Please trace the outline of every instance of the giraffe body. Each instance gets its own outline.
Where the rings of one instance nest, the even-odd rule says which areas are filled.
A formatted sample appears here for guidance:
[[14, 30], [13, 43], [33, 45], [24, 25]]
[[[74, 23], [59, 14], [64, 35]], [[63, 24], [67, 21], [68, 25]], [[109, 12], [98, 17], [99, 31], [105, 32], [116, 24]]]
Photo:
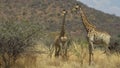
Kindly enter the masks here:
[[89, 64], [90, 66], [93, 59], [93, 54], [94, 46], [92, 45], [97, 44], [103, 44], [103, 45], [105, 48], [105, 52], [108, 53], [110, 53], [108, 51], [110, 50], [108, 49], [109, 45], [111, 36], [106, 32], [102, 32], [97, 30], [95, 25], [91, 24], [88, 20], [87, 17], [82, 9], [79, 5], [76, 5], [75, 8], [72, 9], [72, 11], [78, 12], [78, 10], [82, 20], [82, 22], [86, 30], [87, 34], [87, 38], [89, 45]]
[[106, 51], [109, 45], [111, 36], [108, 34], [108, 33], [94, 30], [91, 31], [89, 31], [87, 35], [87, 36], [89, 40], [89, 42], [92, 46], [92, 50], [94, 50], [94, 48], [93, 44], [103, 44], [103, 45], [106, 49]]
[[[67, 13], [64, 9], [62, 16], [63, 14], [63, 22], [62, 23], [60, 35], [56, 37], [54, 44], [55, 48], [55, 57], [59, 56], [60, 55], [64, 56], [63, 57], [67, 55], [67, 47], [66, 49], [67, 45], [66, 47], [65, 45], [68, 39], [65, 33], [65, 21], [66, 13]], [[61, 51], [64, 50], [64, 52]]]

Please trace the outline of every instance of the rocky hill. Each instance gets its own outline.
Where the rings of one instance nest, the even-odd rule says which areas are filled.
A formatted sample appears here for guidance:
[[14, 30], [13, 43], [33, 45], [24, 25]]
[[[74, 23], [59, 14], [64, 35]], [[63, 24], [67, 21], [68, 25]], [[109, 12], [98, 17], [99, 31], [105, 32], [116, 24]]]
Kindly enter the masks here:
[[[0, 0], [0, 23], [8, 21], [16, 22], [17, 23], [26, 22], [39, 23], [43, 26], [44, 26], [46, 31], [53, 32], [59, 31], [60, 29], [60, 25], [62, 21], [62, 16], [60, 14], [63, 9], [68, 10], [68, 11], [77, 3], [81, 5], [86, 13], [87, 16], [89, 21], [96, 25], [98, 29], [106, 31], [111, 34], [114, 39], [117, 39], [120, 35], [120, 17], [118, 17], [114, 15], [107, 14], [100, 11], [94, 9], [87, 6], [82, 3], [75, 0]], [[84, 28], [81, 21], [80, 16], [76, 14], [76, 15], [70, 13], [67, 15], [66, 26], [67, 32], [70, 32], [74, 34], [80, 33], [81, 37], [85, 33]]]

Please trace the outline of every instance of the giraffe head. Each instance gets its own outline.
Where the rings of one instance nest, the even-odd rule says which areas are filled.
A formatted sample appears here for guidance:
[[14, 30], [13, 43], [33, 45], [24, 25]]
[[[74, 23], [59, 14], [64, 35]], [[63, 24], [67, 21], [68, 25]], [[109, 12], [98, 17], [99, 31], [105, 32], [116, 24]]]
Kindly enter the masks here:
[[72, 8], [72, 12], [76, 12], [76, 13], [80, 10], [80, 6], [81, 5], [77, 4]]
[[67, 14], [67, 11], [65, 10], [63, 10], [61, 15], [63, 16]]

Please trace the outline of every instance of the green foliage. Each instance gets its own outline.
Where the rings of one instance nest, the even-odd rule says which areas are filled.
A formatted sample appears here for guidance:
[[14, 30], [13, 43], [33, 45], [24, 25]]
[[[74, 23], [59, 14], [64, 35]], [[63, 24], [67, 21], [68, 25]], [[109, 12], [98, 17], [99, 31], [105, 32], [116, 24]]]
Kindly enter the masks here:
[[35, 23], [27, 23], [25, 22], [19, 23], [8, 21], [6, 22], [0, 23], [0, 46], [1, 47], [0, 50], [0, 56], [2, 57], [2, 61], [4, 62], [3, 66], [6, 68], [10, 67], [11, 66], [11, 62], [12, 64], [16, 59], [18, 55], [24, 52], [25, 52], [28, 47], [32, 47], [35, 43], [36, 42], [35, 39], [40, 38], [42, 35], [42, 28], [39, 24]]

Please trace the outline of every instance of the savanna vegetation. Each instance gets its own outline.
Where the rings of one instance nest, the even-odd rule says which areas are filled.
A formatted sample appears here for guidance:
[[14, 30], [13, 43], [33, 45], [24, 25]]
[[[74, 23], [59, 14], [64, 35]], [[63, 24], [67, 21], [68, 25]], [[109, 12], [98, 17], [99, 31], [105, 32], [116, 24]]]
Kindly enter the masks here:
[[[0, 67], [3, 68], [119, 68], [120, 64], [120, 54], [119, 56], [120, 48], [119, 42], [120, 40], [120, 17], [118, 17], [114, 15], [110, 15], [94, 9], [88, 7], [80, 2], [78, 2], [75, 0], [0, 0]], [[68, 59], [64, 61], [61, 57], [59, 58], [53, 58], [54, 50], [51, 54], [52, 47], [51, 49], [51, 44], [53, 43], [54, 39], [59, 33], [62, 20], [62, 16], [60, 14], [63, 9], [70, 10], [71, 10], [72, 6], [76, 4], [77, 3], [81, 4], [84, 9], [85, 10], [89, 20], [99, 28], [99, 29], [104, 30], [111, 34], [112, 38], [111, 45], [110, 50], [111, 48], [111, 55], [109, 55], [103, 54], [103, 48], [96, 48], [94, 52], [94, 60], [91, 66], [89, 66], [88, 61], [88, 44], [85, 37], [86, 34], [79, 15], [74, 15], [69, 12], [66, 19], [66, 31], [68, 36], [70, 36], [71, 41], [70, 46], [68, 50]]]

